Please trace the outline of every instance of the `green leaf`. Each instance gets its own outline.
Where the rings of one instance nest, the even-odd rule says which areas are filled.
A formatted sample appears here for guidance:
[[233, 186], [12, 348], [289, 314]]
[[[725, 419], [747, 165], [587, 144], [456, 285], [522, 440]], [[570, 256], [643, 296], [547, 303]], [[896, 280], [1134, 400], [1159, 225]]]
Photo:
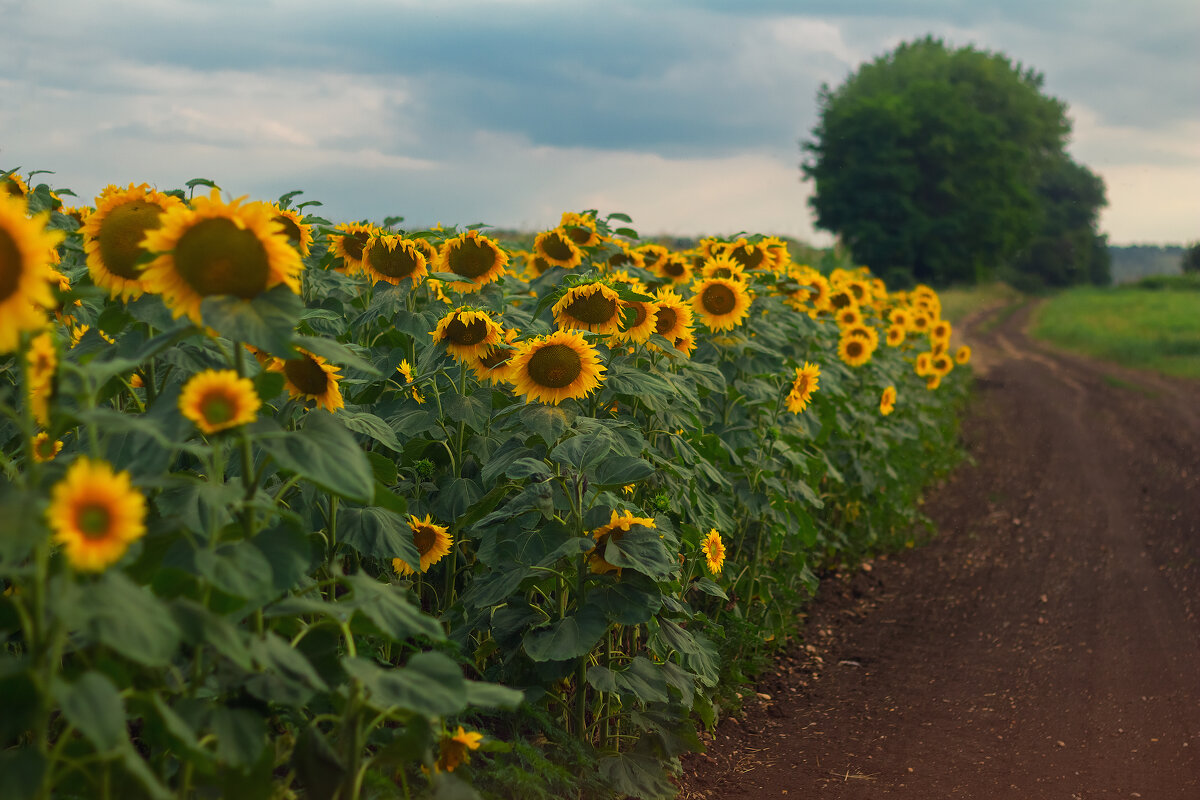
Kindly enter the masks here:
[[469, 395], [452, 394], [448, 397], [443, 398], [443, 406], [445, 414], [453, 421], [464, 423], [473, 430], [479, 432], [486, 430], [492, 416], [492, 407], [491, 403], [492, 391], [490, 387], [482, 387]]
[[174, 601], [172, 608], [174, 616], [183, 632], [187, 643], [193, 647], [209, 647], [245, 671], [250, 672], [254, 667], [251, 650], [244, 632], [228, 619], [187, 598], [179, 598]]
[[662, 594], [656, 583], [648, 577], [637, 572], [631, 572], [610, 584], [604, 585], [589, 594], [589, 600], [602, 610], [610, 621], [625, 625], [638, 625], [647, 622], [658, 612], [662, 605]]
[[611, 456], [598, 464], [594, 472], [595, 483], [599, 485], [625, 485], [644, 480], [654, 474], [655, 470], [650, 463], [641, 458], [630, 456]]
[[201, 303], [201, 313], [204, 324], [216, 330], [220, 335], [235, 341], [245, 342], [263, 351], [282, 358], [294, 358], [296, 355], [291, 343], [293, 331], [304, 308], [303, 300], [286, 286], [281, 284], [249, 300], [229, 295], [208, 296]]
[[619, 538], [613, 536], [609, 536], [603, 555], [604, 560], [615, 566], [635, 570], [651, 577], [660, 578], [669, 576], [678, 570], [679, 564], [678, 560], [666, 546], [658, 530], [634, 524], [631, 529]]
[[306, 350], [314, 355], [319, 356], [336, 365], [343, 366], [375, 376], [384, 375], [376, 366], [355, 352], [350, 346], [325, 337], [317, 337], [302, 335], [296, 335], [291, 339], [295, 345]]
[[158, 598], [149, 591], [135, 584], [121, 572], [110, 570], [92, 584], [82, 588], [81, 592], [86, 609], [84, 629], [90, 637], [103, 643], [124, 656], [147, 666], [158, 667], [168, 665], [178, 646], [181, 632], [167, 609]]
[[265, 746], [266, 734], [265, 720], [258, 714], [246, 708], [236, 708], [218, 705], [212, 711], [210, 722], [211, 729], [217, 738], [217, 756], [220, 761], [238, 769], [253, 765]]
[[411, 527], [407, 519], [392, 511], [379, 507], [368, 507], [364, 508], [344, 506], [338, 514], [338, 539], [352, 547], [363, 555], [382, 559], [390, 566], [392, 558], [400, 558], [415, 568], [420, 562], [420, 554], [416, 546]]
[[608, 627], [608, 622], [599, 610], [591, 606], [587, 606], [577, 613], [525, 634], [523, 645], [526, 653], [533, 661], [565, 661], [585, 656], [600, 641]]
[[403, 447], [397, 437], [395, 432], [384, 420], [377, 416], [366, 412], [342, 410], [337, 415], [339, 420], [350, 430], [370, 437], [396, 453], [403, 453]]
[[273, 592], [273, 570], [264, 553], [250, 542], [243, 541], [221, 546], [216, 552], [205, 549], [194, 552], [194, 563], [199, 574], [211, 582], [213, 586], [230, 595], [249, 600], [266, 600]]
[[601, 759], [599, 763], [599, 770], [607, 788], [619, 795], [626, 795], [643, 800], [673, 800], [679, 790], [666, 776], [663, 763], [660, 759], [641, 753], [630, 752]]
[[73, 683], [55, 682], [54, 695], [68, 721], [93, 745], [98, 753], [112, 752], [128, 741], [125, 710], [118, 690], [108, 677], [95, 671], [87, 671]]
[[443, 641], [446, 637], [443, 628], [435, 618], [424, 613], [409, 602], [407, 591], [397, 586], [380, 582], [362, 573], [358, 573], [342, 580], [354, 591], [351, 603], [385, 633], [396, 641], [402, 642], [415, 636], [425, 636], [435, 641]]
[[575, 435], [558, 444], [550, 453], [550, 458], [558, 463], [570, 466], [581, 472], [586, 472], [608, 456], [613, 446], [611, 435], [605, 428], [597, 428], [586, 435]]
[[516, 710], [524, 701], [524, 694], [520, 691], [503, 686], [499, 684], [474, 681], [466, 681], [467, 702], [473, 707], [499, 708], [509, 710]]
[[369, 694], [368, 704], [377, 710], [400, 709], [431, 717], [446, 716], [463, 712], [467, 707], [467, 693], [460, 666], [447, 656], [437, 652], [423, 652], [413, 655], [403, 667], [383, 669], [374, 663], [360, 658], [344, 658], [342, 664], [349, 675], [361, 681]]
[[333, 415], [321, 410], [308, 412], [302, 430], [258, 436], [256, 441], [284, 468], [310, 480], [324, 489], [352, 501], [364, 504], [370, 502], [374, 492], [374, 476], [369, 462], [353, 436]]
[[261, 552], [270, 565], [271, 577], [271, 586], [276, 594], [285, 592], [305, 582], [315, 561], [313, 548], [308, 536], [283, 525], [279, 525], [261, 532], [248, 542]]
[[44, 756], [34, 747], [24, 747], [0, 751], [0, 785], [3, 789], [5, 800], [33, 800], [42, 788], [47, 765]]
[[26, 731], [32, 729], [35, 723], [35, 715], [40, 706], [38, 688], [28, 672], [18, 672], [0, 677], [0, 707], [5, 711], [0, 716], [0, 748], [9, 746]]
[[552, 446], [563, 433], [571, 422], [573, 416], [563, 409], [556, 406], [540, 404], [532, 404], [524, 407], [519, 414], [522, 424], [528, 429], [542, 438], [548, 448]]
[[376, 497], [382, 488], [386, 492], [388, 487], [397, 483], [398, 477], [398, 469], [395, 461], [391, 457], [375, 451], [368, 451], [367, 456], [372, 468], [373, 473], [376, 479]]
[[305, 792], [305, 796], [314, 800], [333, 800], [346, 774], [346, 768], [339, 757], [316, 726], [310, 724], [300, 735], [293, 749], [291, 763], [299, 781]]

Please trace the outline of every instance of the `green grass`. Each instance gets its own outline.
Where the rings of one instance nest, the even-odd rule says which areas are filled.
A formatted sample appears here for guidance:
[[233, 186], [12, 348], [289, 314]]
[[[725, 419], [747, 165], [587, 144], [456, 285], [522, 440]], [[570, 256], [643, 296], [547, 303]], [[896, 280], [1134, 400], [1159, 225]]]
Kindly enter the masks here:
[[1047, 300], [1035, 313], [1031, 330], [1034, 336], [1064, 348], [1131, 367], [1146, 369], [1181, 377], [1200, 378], [1200, 292], [1164, 289], [1156, 291], [1127, 287], [1110, 289], [1078, 288], [1065, 291]]
[[986, 308], [1014, 304], [1024, 297], [1021, 293], [1004, 283], [997, 282], [973, 286], [949, 288], [938, 292], [942, 305], [942, 317], [949, 320], [952, 324], [956, 324], [972, 313]]

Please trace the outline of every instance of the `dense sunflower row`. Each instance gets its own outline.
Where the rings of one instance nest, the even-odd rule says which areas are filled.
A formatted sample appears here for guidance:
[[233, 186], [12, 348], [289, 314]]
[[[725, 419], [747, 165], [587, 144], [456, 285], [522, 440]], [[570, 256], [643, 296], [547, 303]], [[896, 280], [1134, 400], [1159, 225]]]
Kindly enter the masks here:
[[[70, 207], [44, 184], [33, 190], [13, 172], [0, 193], [0, 463], [0, 504], [18, 531], [0, 551], [6, 692], [33, 692], [4, 734], [44, 789], [117, 781], [139, 794], [188, 796], [243, 781], [265, 780], [262, 796], [334, 786], [347, 798], [374, 789], [410, 797], [420, 783], [447, 792], [554, 796], [550, 778], [538, 789], [521, 783], [547, 736], [592, 771], [560, 778], [581, 793], [670, 796], [663, 772], [693, 742], [692, 719], [712, 724], [720, 681], [779, 632], [820, 566], [912, 535], [916, 493], [949, 451], [942, 383], [971, 354], [955, 350], [934, 290], [891, 291], [864, 268], [818, 269], [792, 261], [786, 241], [771, 236], [706, 237], [687, 250], [641, 242], [621, 214], [572, 213], [519, 248], [475, 228], [421, 230], [319, 219], [308, 204], [226, 201], [215, 185], [205, 194], [111, 185], [89, 206]], [[120, 716], [119, 725], [92, 719], [95, 707]], [[128, 610], [118, 621], [103, 611], [104, 600]]]

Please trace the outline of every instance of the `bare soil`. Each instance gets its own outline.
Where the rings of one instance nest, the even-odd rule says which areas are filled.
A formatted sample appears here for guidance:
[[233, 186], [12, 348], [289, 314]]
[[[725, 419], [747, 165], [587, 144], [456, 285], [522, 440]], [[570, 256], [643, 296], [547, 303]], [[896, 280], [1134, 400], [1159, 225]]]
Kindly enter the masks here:
[[993, 326], [972, 325], [966, 335], [975, 352], [977, 392], [962, 431], [970, 459], [928, 496], [924, 510], [936, 522], [940, 534], [930, 545], [875, 561], [857, 573], [829, 576], [804, 617], [798, 642], [757, 686], [759, 694], [738, 717], [722, 720], [705, 753], [685, 758], [680, 799], [708, 798], [1022, 798], [1192, 800], [1200, 797], [1200, 392], [1197, 382], [1165, 379], [1053, 351], [1025, 337], [1028, 307]]

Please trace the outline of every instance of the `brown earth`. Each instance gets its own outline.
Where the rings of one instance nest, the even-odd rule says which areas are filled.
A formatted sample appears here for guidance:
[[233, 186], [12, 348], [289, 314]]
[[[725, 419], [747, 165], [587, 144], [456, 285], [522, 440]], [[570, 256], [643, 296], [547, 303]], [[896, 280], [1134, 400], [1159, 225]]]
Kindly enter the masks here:
[[939, 537], [927, 546], [869, 564], [860, 573], [830, 577], [803, 619], [800, 643], [760, 680], [758, 699], [718, 726], [706, 753], [685, 758], [680, 799], [715, 798], [1077, 798], [1200, 799], [1200, 402], [1200, 384], [1160, 378], [1052, 351], [1024, 336], [1028, 307], [993, 326], [975, 325], [967, 336], [975, 351], [977, 393], [962, 430], [970, 459], [928, 497], [924, 509], [939, 527]]

